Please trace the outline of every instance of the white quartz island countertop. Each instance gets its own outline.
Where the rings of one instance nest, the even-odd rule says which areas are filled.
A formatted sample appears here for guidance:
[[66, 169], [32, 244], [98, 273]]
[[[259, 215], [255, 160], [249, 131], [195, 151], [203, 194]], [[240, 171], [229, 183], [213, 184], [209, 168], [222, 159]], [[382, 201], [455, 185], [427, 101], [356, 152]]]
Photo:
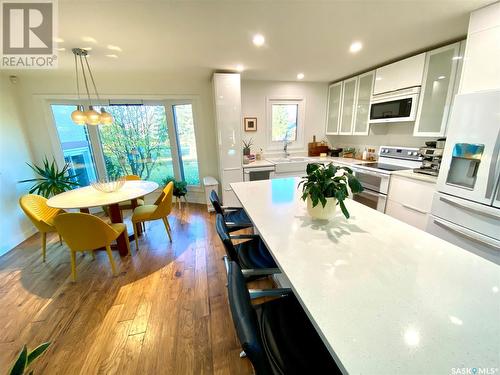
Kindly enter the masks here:
[[329, 222], [314, 221], [309, 217], [297, 187], [298, 179], [292, 178], [230, 184], [282, 271], [291, 283], [293, 290], [334, 358], [345, 373], [353, 374], [473, 374], [472, 370], [494, 369], [498, 375], [500, 364], [500, 266], [384, 214], [351, 200], [345, 201], [352, 218], [346, 220], [338, 209], [335, 218]]

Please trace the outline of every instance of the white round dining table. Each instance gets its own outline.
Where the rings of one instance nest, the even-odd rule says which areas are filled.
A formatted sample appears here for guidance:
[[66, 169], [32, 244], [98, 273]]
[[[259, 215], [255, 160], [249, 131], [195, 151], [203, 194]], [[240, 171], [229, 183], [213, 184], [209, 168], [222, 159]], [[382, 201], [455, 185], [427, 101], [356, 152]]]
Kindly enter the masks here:
[[[54, 208], [67, 209], [78, 209], [82, 212], [89, 213], [89, 208], [104, 206], [108, 206], [108, 213], [112, 223], [123, 223], [123, 217], [118, 204], [125, 201], [131, 201], [133, 209], [137, 206], [137, 199], [155, 191], [159, 186], [156, 182], [136, 180], [132, 181], [126, 181], [122, 187], [117, 191], [108, 193], [99, 191], [91, 186], [88, 186], [67, 191], [50, 198], [47, 202], [47, 205]], [[126, 255], [128, 252], [125, 235], [129, 235], [125, 232], [117, 238], [117, 247], [121, 255]], [[137, 227], [139, 235], [142, 232], [139, 224]]]

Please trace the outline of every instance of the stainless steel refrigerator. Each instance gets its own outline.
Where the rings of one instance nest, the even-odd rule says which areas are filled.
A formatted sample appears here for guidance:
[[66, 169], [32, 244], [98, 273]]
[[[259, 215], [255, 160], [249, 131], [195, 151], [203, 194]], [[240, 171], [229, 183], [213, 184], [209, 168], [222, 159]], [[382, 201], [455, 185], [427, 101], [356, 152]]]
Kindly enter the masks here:
[[500, 90], [456, 95], [452, 113], [444, 152], [437, 184], [437, 192], [434, 197], [431, 214], [427, 229], [431, 233], [500, 265], [500, 112]]

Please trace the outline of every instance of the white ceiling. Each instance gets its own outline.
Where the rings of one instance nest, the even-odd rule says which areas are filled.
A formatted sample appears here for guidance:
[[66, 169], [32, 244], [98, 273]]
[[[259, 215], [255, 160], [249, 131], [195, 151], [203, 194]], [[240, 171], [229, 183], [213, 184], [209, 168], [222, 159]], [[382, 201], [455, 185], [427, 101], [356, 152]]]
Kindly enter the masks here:
[[[298, 72], [303, 72], [307, 81], [331, 81], [421, 49], [466, 35], [470, 11], [492, 2], [492, 0], [404, 0], [382, 1], [375, 0], [343, 1], [238, 1], [234, 0], [176, 1], [84, 1], [59, 0], [59, 36], [65, 41], [59, 45], [67, 49], [59, 54], [59, 70], [74, 69], [71, 47], [91, 47], [91, 65], [95, 71], [140, 71], [172, 73], [179, 72], [196, 75], [208, 75], [215, 70], [232, 69], [239, 63], [245, 66], [243, 79], [294, 80]], [[254, 47], [250, 39], [256, 31], [266, 36], [266, 46], [259, 48]], [[357, 39], [365, 46], [356, 56], [348, 52], [349, 45]], [[123, 51], [109, 51], [107, 45], [119, 46]], [[84, 42], [81, 37], [93, 37], [98, 43]], [[109, 58], [105, 54], [115, 54], [119, 58]]]

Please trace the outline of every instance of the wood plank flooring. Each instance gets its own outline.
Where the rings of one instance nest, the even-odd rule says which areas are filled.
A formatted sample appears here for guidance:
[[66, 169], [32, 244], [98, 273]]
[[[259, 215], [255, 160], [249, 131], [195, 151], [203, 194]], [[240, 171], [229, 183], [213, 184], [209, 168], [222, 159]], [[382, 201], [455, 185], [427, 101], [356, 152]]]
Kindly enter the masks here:
[[123, 258], [113, 252], [120, 275], [113, 277], [105, 252], [96, 252], [95, 262], [89, 255], [77, 256], [77, 283], [70, 281], [70, 258], [66, 245], [59, 245], [56, 236], [49, 237], [46, 263], [42, 263], [39, 236], [34, 236], [0, 258], [0, 372], [5, 374], [24, 343], [31, 349], [44, 341], [52, 341], [51, 347], [31, 368], [38, 374], [252, 374], [252, 368], [248, 360], [239, 358], [240, 346], [236, 337], [227, 301], [225, 268], [221, 259], [224, 251], [214, 228], [214, 215], [206, 213], [206, 206], [190, 204], [176, 211], [169, 217], [173, 234], [173, 243], [169, 243], [162, 221], [147, 223], [147, 230], [140, 240], [140, 252], [135, 252], [135, 245], [131, 242], [132, 256]]

